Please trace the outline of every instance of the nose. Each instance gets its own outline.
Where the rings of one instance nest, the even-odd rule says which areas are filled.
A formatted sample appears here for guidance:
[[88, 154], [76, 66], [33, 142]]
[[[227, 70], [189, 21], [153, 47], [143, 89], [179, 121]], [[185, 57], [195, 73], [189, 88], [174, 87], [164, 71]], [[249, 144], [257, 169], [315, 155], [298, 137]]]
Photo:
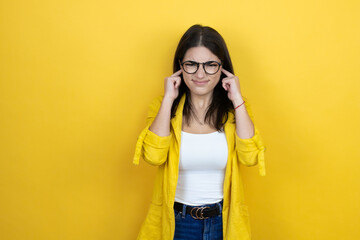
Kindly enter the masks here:
[[205, 77], [205, 73], [206, 74], [204, 70], [203, 64], [200, 64], [198, 69], [196, 73], [196, 77], [200, 79]]

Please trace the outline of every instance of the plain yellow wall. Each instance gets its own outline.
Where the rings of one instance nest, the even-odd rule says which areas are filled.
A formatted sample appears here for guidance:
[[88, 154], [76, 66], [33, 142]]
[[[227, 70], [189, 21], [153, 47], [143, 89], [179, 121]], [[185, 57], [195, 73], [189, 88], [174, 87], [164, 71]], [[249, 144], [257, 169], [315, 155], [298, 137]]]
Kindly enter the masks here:
[[0, 239], [9, 240], [85, 239], [90, 240], [135, 239], [149, 204], [156, 169], [141, 161], [139, 168], [133, 165], [132, 160], [136, 139], [144, 125], [148, 106], [151, 100], [163, 92], [163, 79], [171, 74], [173, 53], [181, 36], [194, 23], [212, 26], [220, 32], [227, 42], [243, 94], [249, 99], [257, 125], [267, 147], [265, 154], [267, 177], [259, 177], [257, 167], [242, 169], [246, 196], [254, 240], [345, 240], [360, 239], [359, 221], [360, 217], [360, 157], [359, 146], [360, 98], [359, 1], [322, 1], [316, 0], [288, 1], [220, 1], [216, 0], [194, 1], [112, 1], [108, 0], [26, 1], [11, 0], [0, 3], [0, 203]]

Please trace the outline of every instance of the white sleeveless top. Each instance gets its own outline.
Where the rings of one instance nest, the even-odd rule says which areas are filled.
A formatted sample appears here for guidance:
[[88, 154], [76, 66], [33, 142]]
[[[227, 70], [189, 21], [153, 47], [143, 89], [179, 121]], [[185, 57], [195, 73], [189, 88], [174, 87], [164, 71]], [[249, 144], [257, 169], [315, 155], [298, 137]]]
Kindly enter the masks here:
[[223, 184], [228, 154], [228, 148], [225, 133], [223, 132], [216, 132], [205, 134], [194, 134], [181, 131], [181, 138], [180, 154], [179, 167], [179, 174], [175, 197], [175, 201], [189, 205], [196, 206], [214, 203], [221, 201], [223, 197]]

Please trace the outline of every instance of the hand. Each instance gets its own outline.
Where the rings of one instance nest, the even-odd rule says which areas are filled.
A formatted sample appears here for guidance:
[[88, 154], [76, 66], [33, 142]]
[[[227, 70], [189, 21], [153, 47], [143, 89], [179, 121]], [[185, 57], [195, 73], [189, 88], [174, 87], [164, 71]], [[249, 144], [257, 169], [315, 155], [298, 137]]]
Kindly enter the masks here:
[[165, 78], [164, 87], [165, 89], [164, 98], [170, 98], [171, 100], [175, 100], [178, 96], [179, 92], [179, 88], [181, 81], [181, 79], [180, 74], [182, 73], [182, 69], [180, 69], [169, 77], [167, 77]]
[[222, 80], [222, 86], [228, 93], [228, 97], [233, 103], [235, 105], [241, 104], [243, 101], [240, 89], [240, 85], [238, 77], [234, 75], [228, 71], [224, 69], [221, 69], [221, 70], [227, 77]]

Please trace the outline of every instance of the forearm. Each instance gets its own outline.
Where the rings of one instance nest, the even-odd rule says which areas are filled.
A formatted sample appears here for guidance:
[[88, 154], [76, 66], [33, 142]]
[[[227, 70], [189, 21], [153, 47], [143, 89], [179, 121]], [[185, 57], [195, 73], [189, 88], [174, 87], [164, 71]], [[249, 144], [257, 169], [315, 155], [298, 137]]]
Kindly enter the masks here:
[[164, 97], [160, 107], [159, 111], [154, 120], [152, 124], [149, 128], [149, 130], [159, 136], [169, 136], [170, 134], [170, 128], [171, 110], [173, 102], [174, 101], [169, 98]]
[[[239, 138], [244, 139], [252, 138], [254, 135], [254, 126], [252, 121], [246, 109], [245, 103], [235, 110], [236, 128], [236, 132]], [[242, 103], [243, 99], [242, 98], [234, 101], [233, 102], [234, 107], [236, 107]]]

